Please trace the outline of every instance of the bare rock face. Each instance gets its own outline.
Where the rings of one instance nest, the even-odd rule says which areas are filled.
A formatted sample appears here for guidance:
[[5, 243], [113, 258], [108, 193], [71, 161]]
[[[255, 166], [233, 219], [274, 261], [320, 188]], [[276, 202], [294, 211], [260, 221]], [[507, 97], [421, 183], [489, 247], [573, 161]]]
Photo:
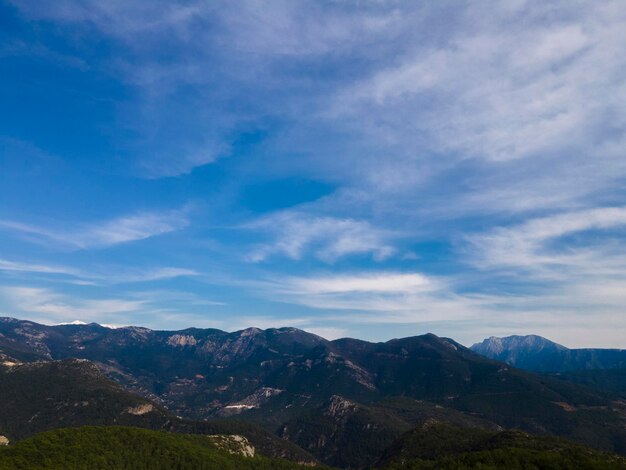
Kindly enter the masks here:
[[175, 334], [168, 338], [167, 342], [170, 346], [179, 347], [193, 346], [197, 345], [197, 341], [195, 337], [190, 335]]
[[119, 329], [128, 339], [139, 342], [144, 342], [149, 340], [153, 336], [154, 332], [148, 328], [140, 327], [130, 326], [128, 327], [124, 327]]
[[285, 390], [268, 387], [261, 387], [253, 393], [242, 400], [225, 406], [220, 413], [221, 416], [229, 416], [233, 414], [237, 414], [243, 411], [260, 407], [264, 403], [272, 397], [284, 392]]
[[255, 453], [255, 448], [250, 443], [246, 437], [239, 435], [209, 435], [208, 437], [217, 447], [230, 453], [247, 457], [254, 457]]
[[9, 439], [4, 436], [0, 435], [0, 446], [7, 446], [9, 443]]
[[0, 352], [0, 364], [5, 367], [13, 367], [19, 365], [20, 365], [21, 362], [7, 355]]
[[351, 401], [337, 395], [332, 395], [326, 414], [335, 418], [341, 419], [354, 412], [358, 408], [357, 404]]
[[257, 351], [261, 349], [267, 348], [267, 340], [263, 333], [263, 331], [257, 328], [249, 328], [242, 331], [236, 336], [232, 336], [221, 344], [214, 354], [214, 360], [221, 364], [228, 364], [236, 361], [240, 361], [248, 359]]
[[126, 411], [127, 413], [138, 416], [143, 415], [149, 413], [154, 410], [154, 406], [151, 404], [142, 404], [135, 407], [129, 407]]

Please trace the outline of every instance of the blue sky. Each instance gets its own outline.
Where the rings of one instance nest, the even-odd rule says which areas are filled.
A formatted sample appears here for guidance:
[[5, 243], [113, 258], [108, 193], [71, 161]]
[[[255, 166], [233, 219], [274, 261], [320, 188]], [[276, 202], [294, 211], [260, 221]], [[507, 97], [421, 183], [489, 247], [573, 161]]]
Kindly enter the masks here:
[[0, 9], [0, 314], [49, 323], [80, 321], [170, 329], [194, 326], [233, 330], [248, 327], [296, 326], [330, 338], [350, 336], [376, 340], [433, 332], [469, 344], [490, 335], [539, 333], [569, 346], [626, 347], [626, 188], [626, 9], [621, 1], [402, 2], [398, 1], [126, 1], [64, 0], [46, 2], [3, 0]]

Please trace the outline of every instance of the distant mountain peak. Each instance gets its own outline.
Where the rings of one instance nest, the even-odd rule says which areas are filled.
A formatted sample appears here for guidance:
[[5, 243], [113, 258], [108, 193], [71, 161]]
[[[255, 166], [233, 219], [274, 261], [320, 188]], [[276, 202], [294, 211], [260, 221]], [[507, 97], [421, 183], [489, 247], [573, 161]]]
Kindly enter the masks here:
[[245, 329], [240, 332], [240, 336], [244, 337], [249, 336], [254, 336], [263, 333], [263, 330], [257, 327], [250, 327]]
[[527, 335], [523, 336], [515, 335], [502, 338], [496, 337], [490, 337], [479, 343], [474, 344], [470, 349], [474, 352], [492, 359], [502, 361], [519, 368], [541, 372], [561, 372], [577, 370], [606, 369], [623, 367], [626, 360], [626, 351], [606, 349], [571, 349], [537, 335]]
[[472, 345], [470, 349], [477, 353], [491, 357], [505, 353], [507, 351], [516, 351], [537, 352], [545, 349], [566, 351], [568, 348], [549, 340], [541, 336], [532, 334], [530, 335], [513, 335], [505, 337], [498, 337], [492, 336], [479, 343]]

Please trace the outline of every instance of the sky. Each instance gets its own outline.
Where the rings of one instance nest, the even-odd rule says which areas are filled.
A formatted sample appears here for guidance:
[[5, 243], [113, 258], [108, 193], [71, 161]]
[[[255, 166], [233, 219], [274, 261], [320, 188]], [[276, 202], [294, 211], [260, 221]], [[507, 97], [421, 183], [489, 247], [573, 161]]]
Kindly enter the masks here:
[[622, 1], [343, 1], [55, 0], [0, 0], [0, 314], [50, 324], [79, 321], [173, 330], [192, 326], [236, 330], [248, 327], [298, 327], [330, 339], [347, 336], [377, 341], [432, 332], [469, 345], [491, 335], [539, 334], [571, 347], [626, 347], [626, 10]]

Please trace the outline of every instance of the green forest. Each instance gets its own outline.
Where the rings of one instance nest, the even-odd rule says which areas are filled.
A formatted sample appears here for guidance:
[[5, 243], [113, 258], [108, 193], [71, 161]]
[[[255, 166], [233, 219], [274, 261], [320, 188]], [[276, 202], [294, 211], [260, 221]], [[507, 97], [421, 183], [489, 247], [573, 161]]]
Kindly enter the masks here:
[[72, 470], [173, 470], [177, 469], [226, 470], [300, 469], [305, 467], [292, 462], [261, 457], [243, 457], [219, 448], [208, 436], [178, 434], [127, 427], [113, 426], [106, 427], [94, 426], [87, 426], [78, 428], [67, 428], [45, 432], [19, 442], [15, 445], [0, 449], [0, 470], [33, 470], [37, 469]]

